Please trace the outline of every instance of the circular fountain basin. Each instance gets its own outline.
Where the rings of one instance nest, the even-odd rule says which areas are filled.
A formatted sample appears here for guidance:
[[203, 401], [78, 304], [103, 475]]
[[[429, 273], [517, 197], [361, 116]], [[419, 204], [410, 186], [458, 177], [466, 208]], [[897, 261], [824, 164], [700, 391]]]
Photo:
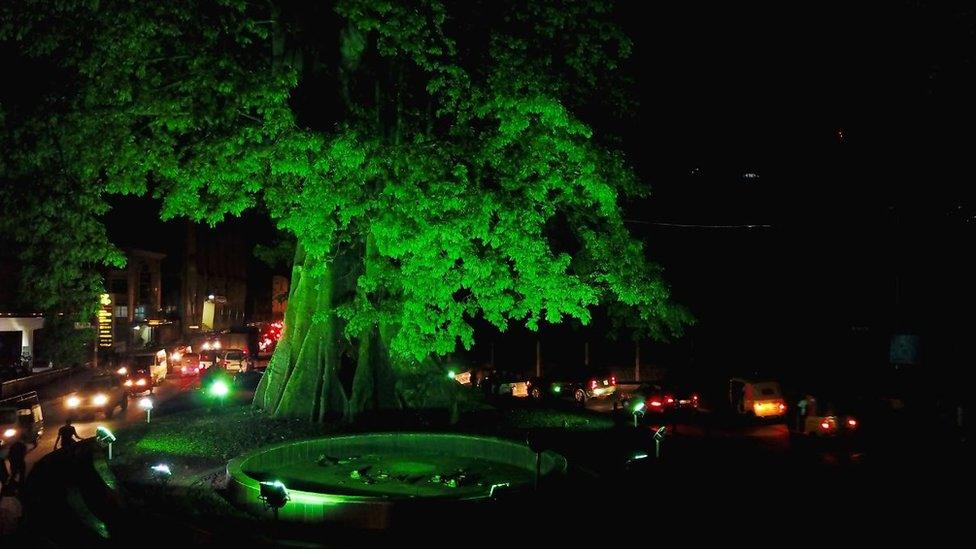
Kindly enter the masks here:
[[525, 444], [489, 437], [443, 433], [369, 433], [303, 440], [264, 447], [236, 458], [228, 464], [228, 491], [232, 503], [257, 514], [271, 514], [260, 497], [261, 482], [281, 482], [287, 489], [290, 500], [279, 510], [279, 519], [297, 522], [337, 522], [361, 528], [387, 528], [400, 516], [411, 515], [409, 511], [465, 502], [486, 501], [499, 494], [533, 489], [538, 459], [540, 483], [566, 472], [566, 459], [550, 450], [538, 455]]

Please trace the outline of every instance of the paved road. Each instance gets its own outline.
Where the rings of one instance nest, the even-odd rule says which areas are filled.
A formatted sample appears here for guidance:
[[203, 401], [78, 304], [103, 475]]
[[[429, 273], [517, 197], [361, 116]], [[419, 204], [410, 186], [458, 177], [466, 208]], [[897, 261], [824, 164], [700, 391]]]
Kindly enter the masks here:
[[[69, 413], [64, 404], [64, 395], [72, 389], [65, 387], [65, 394], [42, 401], [42, 410], [45, 422], [45, 430], [39, 441], [38, 447], [27, 455], [28, 471], [35, 462], [54, 449], [54, 445], [59, 427], [63, 425]], [[73, 421], [79, 436], [85, 438], [94, 436], [97, 426], [103, 425], [113, 430], [123, 426], [146, 420], [146, 414], [137, 404], [139, 397], [130, 398], [128, 409], [124, 412], [117, 409], [113, 419], [106, 419], [99, 414], [93, 418], [78, 418]], [[169, 378], [156, 388], [153, 395], [150, 395], [154, 403], [154, 414], [165, 413], [168, 403], [172, 404], [180, 395], [198, 387], [198, 378]]]

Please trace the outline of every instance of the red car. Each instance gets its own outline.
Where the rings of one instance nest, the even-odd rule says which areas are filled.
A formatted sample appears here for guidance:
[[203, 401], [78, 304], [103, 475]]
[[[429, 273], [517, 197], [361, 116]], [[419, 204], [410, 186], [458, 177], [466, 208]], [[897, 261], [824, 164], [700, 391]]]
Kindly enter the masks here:
[[182, 356], [182, 360], [177, 372], [182, 376], [194, 376], [199, 374], [202, 368], [200, 362], [200, 355], [197, 353], [184, 353]]
[[153, 381], [151, 373], [149, 369], [144, 367], [133, 367], [127, 375], [123, 384], [128, 395], [136, 395], [148, 392], [152, 395], [153, 389]]
[[625, 408], [631, 408], [641, 401], [644, 403], [644, 410], [653, 413], [660, 413], [680, 409], [695, 409], [699, 408], [700, 398], [698, 394], [685, 391], [677, 391], [668, 389], [656, 383], [644, 383], [631, 393], [631, 397], [620, 400]]

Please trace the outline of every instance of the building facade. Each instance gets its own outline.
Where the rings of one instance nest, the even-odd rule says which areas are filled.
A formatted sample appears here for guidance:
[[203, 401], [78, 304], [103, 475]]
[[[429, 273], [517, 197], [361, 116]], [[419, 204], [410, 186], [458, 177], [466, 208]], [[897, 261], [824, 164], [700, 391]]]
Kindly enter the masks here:
[[247, 295], [247, 251], [242, 236], [233, 224], [210, 229], [187, 222], [185, 237], [183, 271], [180, 296], [180, 314], [184, 335], [203, 332], [227, 330], [244, 324]]
[[110, 303], [104, 304], [112, 313], [112, 345], [105, 345], [116, 352], [124, 352], [141, 349], [165, 343], [172, 340], [178, 327], [174, 320], [165, 316], [162, 298], [162, 263], [166, 254], [137, 249], [125, 249], [127, 260], [126, 268], [109, 271], [106, 278], [106, 287]]

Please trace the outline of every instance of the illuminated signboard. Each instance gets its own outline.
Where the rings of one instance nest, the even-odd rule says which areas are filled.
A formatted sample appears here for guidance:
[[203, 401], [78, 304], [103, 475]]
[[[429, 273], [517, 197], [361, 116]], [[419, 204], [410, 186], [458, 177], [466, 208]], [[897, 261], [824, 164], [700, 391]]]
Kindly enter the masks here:
[[97, 313], [97, 335], [99, 347], [112, 347], [113, 343], [113, 309], [111, 296], [108, 294], [101, 294], [100, 299], [100, 307]]

